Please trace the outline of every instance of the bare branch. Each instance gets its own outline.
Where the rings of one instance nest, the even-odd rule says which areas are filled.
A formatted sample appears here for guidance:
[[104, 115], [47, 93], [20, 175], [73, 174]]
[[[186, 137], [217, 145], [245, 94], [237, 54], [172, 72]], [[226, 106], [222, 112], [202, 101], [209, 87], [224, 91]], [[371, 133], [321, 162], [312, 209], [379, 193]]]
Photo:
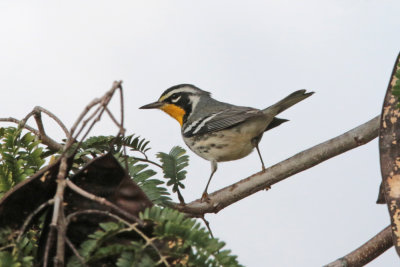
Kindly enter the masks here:
[[93, 118], [99, 113], [100, 113], [92, 123], [87, 130], [82, 139], [84, 139], [94, 125], [100, 118], [116, 90], [121, 88], [122, 82], [123, 81], [115, 81], [113, 84], [112, 88], [108, 91], [106, 93], [102, 98], [98, 99], [94, 99], [84, 110], [80, 115], [74, 124], [70, 131], [70, 134], [73, 135], [76, 129], [81, 122], [90, 110], [95, 106], [99, 104], [101, 105], [95, 110], [95, 111], [88, 119], [83, 122], [81, 127], [77, 134], [76, 133], [75, 139], [78, 139], [77, 138], [82, 131], [86, 126], [87, 122], [91, 120]]
[[379, 115], [373, 119], [341, 135], [299, 153], [285, 160], [249, 177], [229, 186], [219, 190], [209, 195], [211, 201], [207, 202], [202, 202], [198, 200], [192, 202], [187, 205], [173, 204], [173, 208], [192, 215], [197, 216], [207, 213], [216, 213], [222, 209], [246, 197], [266, 188], [295, 174], [312, 167], [322, 162], [340, 154], [364, 144], [377, 137], [379, 126]]
[[393, 242], [391, 234], [391, 227], [387, 225], [387, 227], [363, 245], [345, 256], [325, 266], [326, 267], [341, 267], [345, 266], [348, 267], [354, 267], [363, 266], [376, 258], [383, 253], [388, 249], [393, 246]]
[[[39, 117], [41, 112], [42, 112], [46, 114], [56, 122], [61, 128], [64, 132], [67, 138], [68, 138], [70, 134], [68, 130], [62, 121], [55, 115], [51, 112], [44, 108], [39, 106], [36, 106], [34, 109], [35, 114], [34, 115], [36, 120], [36, 115], [39, 115]], [[40, 129], [39, 125], [38, 123], [39, 131]], [[44, 133], [44, 128], [43, 131]]]
[[118, 121], [116, 119], [109, 109], [106, 107], [105, 110], [107, 114], [108, 114], [111, 119], [115, 124], [118, 128], [122, 128], [122, 127]]
[[75, 247], [71, 241], [70, 241], [68, 237], [65, 237], [65, 240], [67, 244], [70, 248], [74, 254], [78, 259], [82, 265], [82, 266], [87, 267], [89, 266], [85, 263], [85, 262], [84, 258], [80, 255], [78, 250]]
[[43, 203], [38, 207], [25, 219], [24, 223], [21, 228], [20, 227], [19, 234], [17, 239], [17, 243], [20, 240], [27, 227], [30, 223], [33, 218], [45, 208], [53, 204], [54, 203], [54, 199], [49, 199], [49, 200]]
[[46, 135], [43, 136], [37, 129], [35, 129], [29, 125], [23, 124], [23, 121], [10, 117], [8, 118], [0, 118], [0, 121], [5, 122], [11, 122], [20, 125], [25, 129], [29, 131], [35, 135], [39, 137], [43, 144], [47, 146], [52, 150], [61, 150], [63, 149], [63, 145], [60, 144], [51, 138]]
[[97, 210], [82, 210], [69, 214], [71, 215], [68, 215], [66, 220], [68, 225], [72, 218], [84, 214], [100, 214], [108, 216], [117, 220], [123, 223], [128, 226], [128, 228], [121, 230], [124, 232], [130, 231], [132, 230], [139, 234], [146, 242], [146, 246], [149, 245], [156, 251], [160, 258], [160, 263], [162, 263], [166, 266], [170, 266], [167, 260], [167, 257], [162, 255], [161, 251], [159, 249], [154, 243], [152, 238], [150, 238], [137, 227], [138, 223], [131, 224], [133, 223], [128, 222], [117, 215], [114, 214], [107, 211]]
[[64, 154], [61, 159], [61, 162], [57, 176], [57, 189], [54, 198], [53, 214], [52, 219], [50, 226], [56, 227], [57, 231], [57, 245], [55, 262], [54, 266], [59, 267], [64, 266], [65, 248], [65, 239], [66, 233], [65, 218], [63, 201], [64, 199], [64, 193], [66, 185], [65, 181], [66, 181], [67, 174], [68, 168], [67, 158]]
[[131, 157], [134, 159], [140, 161], [149, 163], [154, 165], [162, 169], [162, 166], [159, 164], [153, 161], [149, 160], [146, 158]]

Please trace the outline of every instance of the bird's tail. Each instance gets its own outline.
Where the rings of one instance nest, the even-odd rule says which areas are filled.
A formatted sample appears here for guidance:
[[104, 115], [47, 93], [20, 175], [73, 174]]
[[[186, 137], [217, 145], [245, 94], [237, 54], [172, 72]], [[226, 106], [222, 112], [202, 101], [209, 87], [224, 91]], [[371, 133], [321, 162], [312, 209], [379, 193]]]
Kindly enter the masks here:
[[313, 94], [315, 92], [310, 92], [306, 93], [306, 90], [302, 89], [294, 92], [278, 102], [271, 106], [263, 110], [264, 113], [273, 117], [278, 114], [282, 112], [295, 104], [307, 98]]

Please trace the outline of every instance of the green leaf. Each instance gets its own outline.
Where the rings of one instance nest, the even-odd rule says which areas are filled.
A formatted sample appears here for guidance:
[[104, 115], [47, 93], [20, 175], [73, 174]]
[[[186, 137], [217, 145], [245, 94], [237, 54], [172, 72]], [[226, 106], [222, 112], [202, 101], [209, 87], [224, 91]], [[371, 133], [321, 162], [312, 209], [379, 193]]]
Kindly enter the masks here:
[[168, 154], [161, 152], [158, 153], [157, 156], [161, 161], [164, 174], [164, 177], [168, 179], [167, 185], [172, 186], [173, 193], [180, 189], [185, 187], [181, 182], [186, 178], [186, 174], [187, 172], [183, 169], [188, 166], [189, 158], [184, 149], [178, 146], [174, 146]]
[[149, 220], [154, 223], [153, 234], [159, 241], [169, 241], [169, 250], [164, 252], [169, 256], [176, 259], [177, 262], [185, 262], [184, 266], [241, 266], [237, 261], [237, 257], [231, 254], [230, 250], [220, 250], [225, 246], [224, 242], [210, 236], [209, 232], [202, 227], [195, 219], [188, 218], [183, 214], [176, 210], [165, 208], [160, 208], [155, 206], [144, 211], [139, 217], [143, 220]]
[[[138, 184], [147, 196], [153, 203], [161, 205], [165, 205], [172, 200], [170, 199], [168, 190], [163, 186], [164, 182], [154, 178], [152, 178], [156, 173], [154, 170], [148, 169], [148, 164], [140, 164], [138, 160], [130, 157], [126, 158], [128, 165], [128, 170], [129, 174], [132, 178], [135, 183]], [[119, 158], [120, 163], [124, 166], [126, 160], [122, 157]]]
[[40, 142], [36, 140], [35, 136], [29, 132], [22, 136], [22, 129], [18, 129], [14, 127], [9, 127], [5, 128], [0, 128], [0, 194], [3, 194], [17, 184], [38, 171], [45, 162], [43, 152], [43, 148], [39, 146]]

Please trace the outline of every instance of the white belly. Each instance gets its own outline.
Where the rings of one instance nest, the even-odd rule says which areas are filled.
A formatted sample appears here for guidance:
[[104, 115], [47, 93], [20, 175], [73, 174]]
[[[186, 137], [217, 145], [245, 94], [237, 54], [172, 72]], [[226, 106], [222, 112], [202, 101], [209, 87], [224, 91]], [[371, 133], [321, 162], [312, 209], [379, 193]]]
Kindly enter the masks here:
[[198, 136], [187, 138], [184, 137], [184, 140], [187, 145], [194, 153], [207, 160], [214, 160], [218, 162], [236, 160], [245, 157], [253, 151], [254, 147], [252, 140], [257, 137], [261, 137], [265, 129], [269, 122], [264, 120], [250, 121], [244, 123], [230, 129], [210, 133]]

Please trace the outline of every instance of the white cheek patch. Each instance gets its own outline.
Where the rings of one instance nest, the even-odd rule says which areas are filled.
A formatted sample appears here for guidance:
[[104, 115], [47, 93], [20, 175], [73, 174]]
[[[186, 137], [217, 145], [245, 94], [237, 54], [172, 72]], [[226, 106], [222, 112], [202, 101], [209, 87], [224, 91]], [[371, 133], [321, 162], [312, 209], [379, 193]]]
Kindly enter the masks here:
[[200, 99], [201, 98], [197, 95], [191, 95], [190, 94], [189, 99], [192, 105], [192, 112], [194, 111]]
[[181, 97], [182, 96], [179, 96], [173, 99], [170, 100], [174, 103], [175, 103], [179, 101]]

